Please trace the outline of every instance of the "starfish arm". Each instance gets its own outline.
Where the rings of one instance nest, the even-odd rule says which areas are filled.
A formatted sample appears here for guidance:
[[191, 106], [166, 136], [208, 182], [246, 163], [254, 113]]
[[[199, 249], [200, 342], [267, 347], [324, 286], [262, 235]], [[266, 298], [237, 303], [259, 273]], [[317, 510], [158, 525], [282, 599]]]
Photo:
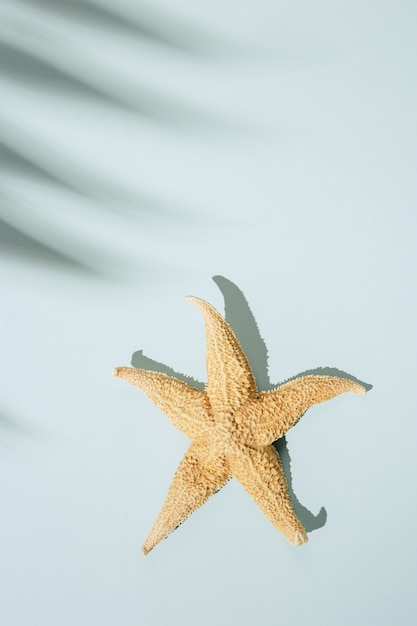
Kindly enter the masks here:
[[247, 412], [251, 435], [250, 440], [254, 445], [261, 446], [270, 444], [284, 435], [301, 417], [310, 406], [329, 400], [345, 392], [353, 392], [359, 394], [366, 394], [366, 389], [361, 384], [349, 379], [332, 376], [309, 375], [297, 378], [281, 385], [277, 389], [260, 394], [257, 400], [252, 403], [248, 403]]
[[192, 443], [181, 461], [175, 474], [162, 508], [142, 548], [145, 555], [174, 530], [192, 513], [207, 501], [209, 497], [218, 491], [230, 478], [230, 472], [224, 458], [220, 457], [211, 460], [207, 457], [206, 446], [196, 443]]
[[290, 498], [286, 478], [278, 454], [273, 446], [268, 446], [260, 450], [249, 448], [245, 448], [235, 453], [228, 455], [232, 476], [237, 479], [259, 507], [269, 521], [294, 545], [301, 545], [309, 540], [303, 526], [294, 511]]
[[207, 343], [206, 357], [208, 381], [206, 389], [211, 405], [215, 412], [222, 412], [239, 408], [249, 397], [254, 397], [257, 392], [255, 379], [248, 361], [235, 335], [223, 317], [208, 303], [203, 300], [194, 297], [188, 296], [189, 300], [193, 302], [202, 312], [205, 320]]
[[120, 367], [113, 370], [114, 375], [123, 379], [142, 390], [169, 418], [178, 429], [192, 439], [200, 436], [209, 429], [212, 419], [209, 402], [206, 393], [191, 387], [182, 381], [161, 373], [129, 367]]

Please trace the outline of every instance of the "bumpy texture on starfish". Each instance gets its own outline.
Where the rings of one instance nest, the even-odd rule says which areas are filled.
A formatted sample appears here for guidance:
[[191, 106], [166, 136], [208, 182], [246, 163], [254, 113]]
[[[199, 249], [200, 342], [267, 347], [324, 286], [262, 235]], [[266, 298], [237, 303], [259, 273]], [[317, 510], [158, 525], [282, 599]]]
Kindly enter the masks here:
[[238, 480], [260, 508], [269, 521], [295, 546], [307, 542], [307, 535], [291, 504], [286, 480], [278, 453], [272, 443], [284, 435], [300, 418], [310, 406], [330, 399], [344, 392], [366, 393], [365, 387], [352, 380], [335, 376], [309, 375], [290, 380], [271, 391], [259, 393], [247, 358], [229, 325], [209, 303], [194, 297], [188, 297], [203, 313], [206, 325], [207, 343], [206, 357], [208, 380], [205, 391], [200, 391], [175, 378], [161, 373], [128, 367], [115, 368], [114, 374], [143, 390], [148, 396], [192, 442], [179, 465], [169, 489], [165, 502], [142, 549], [147, 554], [232, 477]]

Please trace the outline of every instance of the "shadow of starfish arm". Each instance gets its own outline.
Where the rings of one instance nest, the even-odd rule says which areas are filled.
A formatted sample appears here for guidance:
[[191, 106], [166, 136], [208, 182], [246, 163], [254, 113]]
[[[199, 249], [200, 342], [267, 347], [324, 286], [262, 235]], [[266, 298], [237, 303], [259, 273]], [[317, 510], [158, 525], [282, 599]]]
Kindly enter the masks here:
[[206, 388], [211, 405], [215, 411], [224, 412], [226, 407], [231, 410], [239, 408], [250, 396], [254, 397], [257, 392], [256, 383], [248, 360], [235, 335], [227, 323], [212, 305], [198, 298], [188, 296], [187, 299], [194, 303], [201, 311], [204, 317], [206, 326], [206, 358], [208, 381]]
[[300, 502], [294, 491], [292, 483], [291, 461], [286, 438], [285, 436], [274, 442], [273, 445], [277, 452], [281, 461], [284, 473], [287, 481], [290, 498], [295, 512], [305, 529], [307, 533], [317, 530], [325, 525], [327, 518], [327, 511], [323, 506], [317, 515], [315, 515], [306, 507]]
[[312, 375], [319, 376], [325, 376], [336, 377], [345, 379], [350, 380], [357, 383], [364, 388], [366, 392], [370, 391], [373, 387], [373, 385], [369, 383], [363, 381], [345, 371], [341, 370], [337, 368], [331, 367], [325, 366], [327, 367], [319, 367], [303, 371], [294, 376], [289, 378], [285, 382]]
[[169, 418], [175, 427], [192, 439], [199, 437], [207, 431], [212, 423], [212, 417], [209, 402], [206, 394], [177, 379], [161, 373], [128, 367], [121, 367], [113, 369], [113, 375], [123, 379], [142, 390]]
[[266, 391], [274, 387], [269, 380], [268, 371], [268, 354], [265, 342], [260, 333], [256, 320], [242, 291], [231, 281], [222, 276], [214, 276], [213, 280], [219, 288], [224, 297], [225, 307], [225, 318], [235, 334], [250, 363], [259, 389]]
[[345, 392], [351, 392], [364, 395], [366, 391], [365, 387], [353, 380], [331, 376], [316, 376], [312, 375], [293, 379], [281, 385], [275, 390], [261, 393], [257, 400], [253, 402], [253, 411], [248, 410], [248, 414], [257, 417], [251, 421], [251, 433], [255, 444], [261, 446], [271, 444], [285, 434], [302, 416], [310, 406], [329, 400]]
[[240, 450], [228, 455], [232, 476], [236, 478], [253, 499], [270, 522], [294, 545], [301, 545], [309, 540], [301, 522], [297, 517], [291, 502], [287, 483], [281, 462], [276, 450], [272, 445], [260, 450], [246, 448], [244, 452]]
[[171, 377], [174, 377], [185, 382], [189, 386], [204, 392], [205, 386], [204, 382], [199, 381], [192, 377], [179, 372], [168, 366], [145, 355], [144, 355], [142, 350], [134, 352], [131, 359], [131, 365], [136, 368], [163, 373]]
[[198, 508], [204, 504], [213, 494], [220, 490], [230, 478], [230, 471], [223, 457], [219, 457], [210, 462], [204, 461], [205, 447], [199, 444], [192, 443], [181, 461], [175, 474], [162, 508], [142, 548], [144, 555], [148, 554], [158, 543], [164, 539]]

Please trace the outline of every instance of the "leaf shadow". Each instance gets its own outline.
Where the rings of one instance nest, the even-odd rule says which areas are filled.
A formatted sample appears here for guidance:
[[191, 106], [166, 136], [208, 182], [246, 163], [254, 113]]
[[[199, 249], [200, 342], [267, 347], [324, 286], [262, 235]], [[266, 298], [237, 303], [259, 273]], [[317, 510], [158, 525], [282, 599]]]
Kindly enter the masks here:
[[74, 271], [96, 275], [95, 270], [73, 257], [62, 252], [50, 245], [44, 243], [32, 236], [13, 226], [0, 218], [0, 246], [2, 253], [7, 253], [32, 262], [37, 262], [51, 264], [60, 269], [67, 269]]
[[[110, 68], [105, 59], [97, 59], [97, 55], [89, 55], [60, 36], [59, 23], [63, 16], [74, 27], [89, 28], [92, 36], [119, 32], [124, 40], [129, 41], [128, 36], [135, 45], [147, 42], [155, 49], [184, 59], [206, 56], [214, 59], [216, 52], [227, 53], [228, 49], [213, 32], [207, 32], [195, 24], [188, 24], [169, 15], [167, 11], [135, 6], [130, 8], [106, 6], [96, 0], [22, 0], [38, 13], [41, 20], [51, 15], [59, 21], [47, 27], [31, 19], [31, 15], [7, 18], [10, 34], [5, 37], [0, 34], [0, 56], [2, 60], [0, 73], [6, 75], [14, 82], [19, 82], [31, 87], [84, 100], [95, 99], [98, 103], [109, 104], [148, 121], [166, 125], [171, 129], [242, 130], [231, 115], [225, 116], [205, 108], [203, 104], [193, 105], [188, 99], [151, 84], [149, 80], [132, 78], [131, 74], [125, 75], [123, 69], [124, 65], [120, 63], [117, 71]], [[139, 46], [136, 51], [143, 63], [143, 52]], [[46, 49], [38, 43], [47, 43]]]
[[[202, 60], [202, 68], [219, 53], [223, 58], [231, 46], [211, 29], [170, 13], [169, 9], [142, 5], [115, 5], [103, 0], [22, 0], [18, 4], [31, 10], [18, 10], [5, 17], [4, 29], [0, 35], [0, 76], [8, 85], [26, 89], [29, 95], [38, 92], [52, 103], [57, 96], [78, 106], [87, 104], [97, 112], [111, 110], [123, 114], [142, 127], [181, 133], [182, 129], [220, 131], [236, 129], [235, 121], [206, 108], [204, 103], [194, 104], [187, 95], [154, 86], [153, 81], [137, 76], [133, 81], [125, 70], [125, 41], [143, 63], [148, 57], [143, 53], [142, 44], [151, 62], [163, 63], [174, 55], [185, 66], [196, 57]], [[97, 222], [106, 210], [112, 213], [121, 229], [126, 227], [125, 219], [138, 230], [157, 228], [163, 223], [193, 219], [194, 212], [161, 195], [160, 189], [145, 190], [136, 180], [129, 187], [112, 175], [87, 167], [65, 152], [59, 141], [37, 132], [31, 137], [29, 123], [26, 131], [12, 109], [0, 121], [0, 167], [2, 171], [2, 197], [12, 191], [11, 198], [0, 197], [0, 240], [3, 255], [11, 255], [12, 260], [32, 261], [60, 270], [70, 270], [90, 277], [123, 280], [122, 271], [135, 253], [125, 260], [124, 250], [108, 242], [102, 244], [91, 234], [91, 247], [84, 254], [75, 234], [65, 230], [65, 223], [46, 216], [41, 204], [34, 202], [29, 210], [36, 215], [28, 221], [18, 199], [14, 199], [28, 180], [33, 185], [35, 199], [48, 187], [55, 195], [58, 215], [61, 197], [72, 202], [86, 201], [87, 219], [80, 218], [80, 239], [90, 231], [84, 226], [97, 217]], [[115, 33], [120, 35], [120, 49], [114, 50], [115, 68], [107, 63], [105, 54], [86, 55], [84, 44], [97, 37], [98, 44]], [[77, 39], [61, 36], [66, 22], [68, 34], [81, 28], [81, 46], [77, 47]], [[140, 259], [138, 270], [143, 270], [144, 264]]]
[[0, 165], [4, 173], [26, 180], [31, 180], [69, 192], [78, 197], [88, 198], [94, 207], [100, 212], [107, 209], [129, 217], [148, 214], [155, 218], [159, 217], [165, 220], [184, 219], [184, 212], [175, 207], [167, 208], [167, 203], [154, 195], [150, 195], [135, 189], [130, 189], [113, 180], [109, 180], [106, 176], [95, 173], [64, 154], [62, 150], [36, 138], [15, 124], [9, 124], [9, 132], [5, 133], [0, 130]]
[[19, 422], [4, 411], [0, 410], [0, 430], [6, 430], [18, 434], [28, 434], [28, 429], [26, 428]]
[[89, 25], [95, 28], [120, 32], [121, 34], [146, 39], [155, 44], [173, 50], [203, 54], [207, 52], [214, 53], [218, 48], [225, 49], [228, 42], [215, 38], [212, 33], [208, 34], [202, 26], [188, 25], [182, 20], [176, 19], [174, 15], [168, 13], [166, 8], [162, 11], [156, 7], [135, 4], [115, 5], [97, 0], [21, 0], [31, 6], [35, 5], [42, 8], [45, 12], [55, 11], [67, 19]]
[[2, 73], [13, 79], [21, 81], [30, 86], [53, 92], [62, 92], [79, 96], [85, 99], [90, 98], [107, 101], [120, 106], [126, 104], [115, 94], [111, 94], [76, 75], [57, 67], [52, 59], [41, 59], [33, 54], [21, 49], [17, 45], [0, 41], [0, 56], [2, 60], [1, 69]]
[[30, 422], [2, 407], [0, 407], [0, 448], [16, 449], [16, 445], [20, 445], [18, 442], [39, 440], [43, 435], [42, 430]]

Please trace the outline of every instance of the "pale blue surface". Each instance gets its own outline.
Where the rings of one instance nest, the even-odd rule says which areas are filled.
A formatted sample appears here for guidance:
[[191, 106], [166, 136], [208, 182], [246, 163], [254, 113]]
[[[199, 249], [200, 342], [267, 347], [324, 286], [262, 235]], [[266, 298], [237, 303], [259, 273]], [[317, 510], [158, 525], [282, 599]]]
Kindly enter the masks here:
[[[143, 4], [100, 2], [3, 0], [0, 9], [0, 128], [1, 363], [0, 446], [1, 513], [0, 622], [8, 626], [64, 626], [269, 624], [337, 626], [411, 624], [416, 620], [415, 480], [416, 268], [416, 5], [411, 2], [221, 2], [161, 1]], [[224, 311], [222, 293], [211, 277], [223, 275], [243, 292], [268, 350], [269, 372], [262, 370], [262, 354], [249, 345], [263, 387], [319, 365], [340, 368], [375, 386], [365, 398], [349, 394], [311, 409], [287, 436], [294, 492], [301, 505], [315, 516], [324, 506], [328, 518], [301, 549], [292, 548], [270, 525], [237, 482], [231, 482], [145, 559], [140, 552], [187, 442], [141, 392], [110, 376], [112, 367], [129, 363], [134, 351], [204, 382], [204, 328], [200, 313], [182, 297], [196, 294]], [[230, 311], [230, 323], [250, 341], [250, 328]]]

